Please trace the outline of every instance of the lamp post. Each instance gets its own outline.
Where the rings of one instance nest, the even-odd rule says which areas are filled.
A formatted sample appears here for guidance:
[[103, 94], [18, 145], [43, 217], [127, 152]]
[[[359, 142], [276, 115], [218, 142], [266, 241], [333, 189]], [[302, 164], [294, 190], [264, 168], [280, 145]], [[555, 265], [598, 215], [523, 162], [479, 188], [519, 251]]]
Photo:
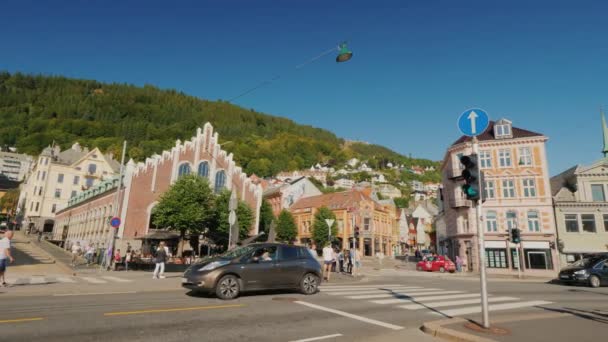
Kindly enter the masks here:
[[331, 228], [333, 224], [336, 221], [333, 219], [325, 219], [325, 221], [328, 226], [328, 240], [331, 244]]
[[229, 204], [229, 225], [230, 223], [229, 232], [228, 250], [232, 249], [233, 243], [233, 234], [236, 234], [238, 240], [238, 232], [233, 232], [237, 218], [236, 214], [236, 210], [238, 206], [238, 200], [236, 194], [237, 193], [233, 190], [230, 197]]

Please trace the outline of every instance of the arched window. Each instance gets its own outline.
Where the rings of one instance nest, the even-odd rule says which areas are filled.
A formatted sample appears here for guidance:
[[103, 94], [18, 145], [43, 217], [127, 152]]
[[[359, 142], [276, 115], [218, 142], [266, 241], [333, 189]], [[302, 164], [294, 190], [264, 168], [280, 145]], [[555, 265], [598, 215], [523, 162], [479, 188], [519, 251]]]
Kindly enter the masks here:
[[537, 211], [528, 211], [527, 216], [528, 226], [528, 230], [531, 232], [540, 232], [539, 215]]
[[497, 216], [495, 211], [488, 211], [486, 214], [486, 221], [487, 231], [490, 232], [497, 232], [497, 221], [496, 216]]
[[208, 177], [209, 175], [209, 165], [207, 161], [204, 161], [200, 163], [198, 167], [198, 175], [202, 177]]
[[508, 211], [506, 214], [507, 223], [507, 227], [508, 231], [509, 231], [514, 228], [517, 228], [517, 216], [516, 212], [512, 211]]
[[178, 177], [184, 176], [185, 175], [189, 175], [191, 171], [190, 166], [188, 163], [184, 163], [179, 166], [178, 173]]
[[216, 173], [215, 181], [215, 185], [214, 189], [215, 193], [218, 193], [224, 188], [226, 179], [225, 172], [224, 170], [221, 170]]

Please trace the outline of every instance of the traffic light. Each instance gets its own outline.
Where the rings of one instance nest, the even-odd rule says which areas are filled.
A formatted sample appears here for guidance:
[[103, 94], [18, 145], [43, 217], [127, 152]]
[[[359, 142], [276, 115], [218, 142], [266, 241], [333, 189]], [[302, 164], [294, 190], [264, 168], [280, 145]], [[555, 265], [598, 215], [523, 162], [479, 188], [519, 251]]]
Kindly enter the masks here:
[[355, 226], [354, 235], [355, 239], [358, 239], [360, 235], [360, 228], [357, 226]]
[[477, 154], [473, 154], [469, 155], [460, 157], [460, 161], [465, 167], [461, 174], [465, 182], [465, 183], [462, 187], [463, 192], [468, 200], [472, 200], [476, 201], [481, 198], [480, 179], [480, 172], [478, 164], [478, 158]]
[[512, 228], [511, 231], [511, 242], [515, 243], [519, 243], [521, 242], [520, 231], [518, 228]]

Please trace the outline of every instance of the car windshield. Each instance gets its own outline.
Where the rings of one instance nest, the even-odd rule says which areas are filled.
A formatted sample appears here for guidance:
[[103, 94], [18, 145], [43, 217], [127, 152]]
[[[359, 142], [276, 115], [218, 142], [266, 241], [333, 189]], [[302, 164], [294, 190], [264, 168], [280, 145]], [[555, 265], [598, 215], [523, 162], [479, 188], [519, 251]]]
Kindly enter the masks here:
[[577, 261], [572, 264], [571, 265], [571, 266], [578, 267], [589, 267], [594, 264], [601, 259], [597, 258], [584, 258], [582, 259]]
[[232, 250], [226, 252], [220, 255], [220, 258], [225, 259], [232, 259], [240, 257], [249, 253], [253, 251], [256, 247], [254, 246], [245, 246], [243, 247], [239, 247]]

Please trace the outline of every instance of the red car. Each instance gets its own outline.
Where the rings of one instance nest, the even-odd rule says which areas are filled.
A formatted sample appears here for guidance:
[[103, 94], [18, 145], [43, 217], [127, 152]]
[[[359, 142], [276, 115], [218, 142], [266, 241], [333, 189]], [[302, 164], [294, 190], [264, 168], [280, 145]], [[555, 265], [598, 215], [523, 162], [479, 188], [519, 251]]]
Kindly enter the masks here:
[[430, 256], [425, 258], [421, 261], [417, 263], [416, 269], [419, 271], [426, 271], [430, 272], [437, 271], [443, 273], [448, 270], [451, 273], [455, 272], [456, 268], [455, 263], [451, 261], [448, 257], [442, 256], [438, 256], [434, 257]]

